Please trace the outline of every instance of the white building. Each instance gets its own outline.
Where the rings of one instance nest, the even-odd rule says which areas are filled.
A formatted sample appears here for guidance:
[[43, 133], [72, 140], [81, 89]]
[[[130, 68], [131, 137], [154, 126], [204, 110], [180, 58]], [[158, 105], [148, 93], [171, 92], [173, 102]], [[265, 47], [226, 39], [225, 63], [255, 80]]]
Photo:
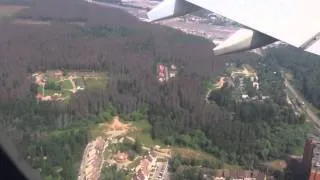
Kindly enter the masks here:
[[246, 94], [242, 94], [241, 98], [242, 96], [242, 99], [246, 99], [250, 97]]

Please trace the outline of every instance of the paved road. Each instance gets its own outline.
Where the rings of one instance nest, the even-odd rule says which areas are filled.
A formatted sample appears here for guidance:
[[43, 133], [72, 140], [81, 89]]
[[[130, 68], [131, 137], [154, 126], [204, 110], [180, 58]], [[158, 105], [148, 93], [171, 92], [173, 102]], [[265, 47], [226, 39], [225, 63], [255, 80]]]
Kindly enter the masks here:
[[[305, 104], [305, 108], [306, 114], [311, 121], [316, 124], [319, 129], [320, 127], [320, 120], [317, 116], [311, 109], [308, 104]], [[290, 83], [290, 82], [285, 79], [285, 82], [287, 90], [291, 92], [295, 97], [295, 98], [299, 100], [297, 101], [303, 102], [301, 101], [306, 102], [307, 102], [303, 97], [299, 95], [298, 91], [294, 89], [294, 88]]]
[[168, 165], [168, 162], [156, 162], [156, 169], [153, 176], [149, 179], [156, 180], [167, 180], [168, 178], [168, 173], [167, 169]]

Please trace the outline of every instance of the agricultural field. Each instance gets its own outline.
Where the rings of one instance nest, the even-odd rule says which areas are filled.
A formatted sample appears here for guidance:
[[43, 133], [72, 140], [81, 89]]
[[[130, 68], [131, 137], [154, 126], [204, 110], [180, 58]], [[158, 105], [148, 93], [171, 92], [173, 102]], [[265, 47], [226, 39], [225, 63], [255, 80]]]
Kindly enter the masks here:
[[106, 87], [107, 83], [106, 77], [105, 79], [101, 78], [86, 78], [84, 81], [86, 86], [91, 88], [95, 88]]

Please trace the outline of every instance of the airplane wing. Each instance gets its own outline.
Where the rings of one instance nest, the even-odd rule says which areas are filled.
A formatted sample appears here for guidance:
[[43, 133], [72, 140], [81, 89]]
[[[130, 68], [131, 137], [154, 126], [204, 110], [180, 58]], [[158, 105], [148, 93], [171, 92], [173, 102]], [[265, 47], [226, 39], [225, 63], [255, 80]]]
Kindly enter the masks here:
[[203, 8], [235, 21], [251, 29], [241, 29], [224, 42], [215, 48], [214, 51], [217, 55], [252, 49], [266, 45], [277, 40], [279, 40], [312, 53], [320, 55], [320, 15], [318, 12], [320, 5], [320, 0], [270, 0], [266, 1], [254, 0], [165, 0], [147, 14], [149, 18], [152, 21], [179, 16], [192, 12], [198, 9]]

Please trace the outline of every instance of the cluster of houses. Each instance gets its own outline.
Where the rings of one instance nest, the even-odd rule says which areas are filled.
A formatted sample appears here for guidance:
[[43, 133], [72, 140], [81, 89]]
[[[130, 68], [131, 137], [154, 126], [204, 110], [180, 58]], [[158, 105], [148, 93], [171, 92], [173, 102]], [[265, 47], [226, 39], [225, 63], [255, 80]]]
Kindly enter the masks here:
[[171, 78], [175, 77], [177, 73], [177, 67], [173, 64], [170, 66], [169, 67], [163, 64], [159, 64], [157, 67], [158, 79], [160, 82], [164, 82], [169, 80]]
[[37, 101], [62, 101], [65, 99], [63, 98], [61, 93], [54, 93], [53, 95], [49, 96], [44, 96], [44, 94], [42, 93], [37, 93], [36, 97]]
[[216, 171], [216, 175], [213, 178], [213, 180], [267, 180], [267, 178], [266, 174], [256, 170], [255, 171], [243, 170], [232, 170], [224, 169], [220, 169]]
[[80, 169], [78, 180], [82, 179], [89, 180], [94, 180], [99, 178], [100, 172], [101, 167], [103, 163], [103, 160], [102, 155], [105, 143], [104, 139], [100, 136], [96, 139], [96, 140], [90, 143], [86, 146], [84, 155], [82, 161], [84, 162], [80, 163], [85, 167], [81, 167], [81, 171]]
[[[49, 71], [45, 73], [39, 72], [32, 74], [32, 78], [34, 83], [43, 89], [42, 90], [42, 91], [37, 93], [36, 97], [37, 101], [63, 101], [65, 98], [61, 96], [63, 95], [60, 93], [55, 93], [51, 95], [45, 95], [45, 86], [47, 82], [48, 76], [51, 77], [53, 77], [57, 79], [63, 80], [64, 74], [61, 70], [57, 70], [55, 71]], [[74, 93], [79, 90], [84, 90], [85, 88], [84, 81], [72, 75], [70, 75], [66, 80], [70, 80], [76, 87], [76, 89], [67, 89], [70, 91]]]
[[[42, 87], [42, 92], [38, 92], [36, 96], [37, 101], [63, 101], [64, 99], [61, 93], [55, 93], [51, 96], [45, 96], [44, 93], [44, 88], [46, 84], [47, 80], [47, 78], [45, 74], [41, 72], [37, 72], [37, 73], [32, 74], [32, 76], [34, 83], [38, 85], [40, 87]], [[63, 76], [63, 72], [59, 70], [54, 72], [53, 71], [52, 75], [57, 78], [59, 78]]]
[[151, 152], [149, 152], [149, 154], [143, 158], [140, 162], [140, 164], [136, 167], [135, 172], [135, 173], [132, 179], [135, 180], [146, 180], [148, 179], [150, 175], [150, 171], [152, 167], [153, 166], [155, 165], [157, 158], [155, 153]]
[[[253, 70], [249, 71], [248, 69], [244, 67], [243, 70], [233, 71], [230, 76], [231, 77], [231, 81], [233, 81], [237, 79], [239, 80], [239, 85], [238, 87], [241, 93], [241, 97], [240, 97], [239, 101], [263, 101], [270, 98], [270, 96], [261, 95], [261, 94], [258, 96], [249, 97], [245, 89], [245, 84], [244, 79], [246, 78], [250, 78], [250, 83], [251, 83], [253, 88], [258, 91], [260, 88], [259, 79], [257, 75]], [[230, 64], [226, 65], [229, 66], [229, 65]], [[231, 64], [230, 66], [232, 66]]]

